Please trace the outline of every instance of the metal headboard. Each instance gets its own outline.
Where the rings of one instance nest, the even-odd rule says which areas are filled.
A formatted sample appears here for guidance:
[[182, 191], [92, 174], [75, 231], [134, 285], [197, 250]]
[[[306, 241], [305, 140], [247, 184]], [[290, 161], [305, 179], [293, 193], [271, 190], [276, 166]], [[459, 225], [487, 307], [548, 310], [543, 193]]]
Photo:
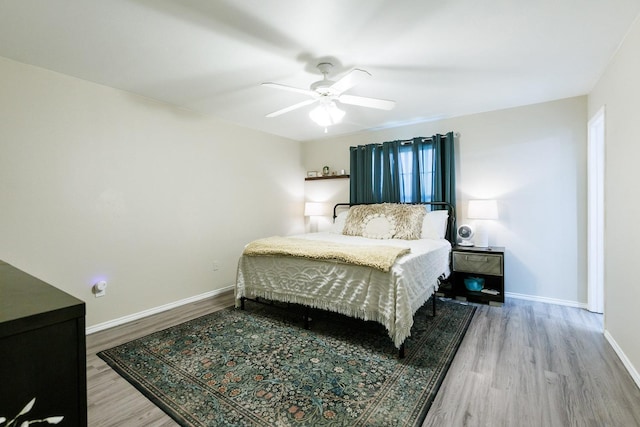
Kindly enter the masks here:
[[[447, 231], [445, 235], [447, 239], [452, 245], [456, 244], [455, 228], [456, 222], [455, 207], [451, 203], [445, 202], [422, 202], [418, 203], [407, 203], [405, 204], [419, 205], [444, 206], [448, 210], [449, 214], [448, 218]], [[334, 223], [337, 216], [337, 211], [339, 207], [350, 207], [355, 205], [359, 205], [376, 204], [376, 203], [339, 203], [334, 205], [333, 212], [333, 217]]]

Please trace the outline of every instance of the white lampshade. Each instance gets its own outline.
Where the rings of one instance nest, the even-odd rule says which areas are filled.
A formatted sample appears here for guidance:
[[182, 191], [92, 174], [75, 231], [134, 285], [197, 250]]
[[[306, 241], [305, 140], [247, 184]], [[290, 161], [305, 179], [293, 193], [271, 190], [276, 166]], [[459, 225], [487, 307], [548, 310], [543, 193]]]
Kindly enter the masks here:
[[304, 216], [322, 216], [326, 215], [326, 210], [325, 205], [324, 203], [314, 202], [305, 202]]
[[319, 105], [310, 112], [309, 115], [312, 120], [320, 126], [327, 127], [341, 122], [345, 114], [345, 111], [339, 109], [334, 101], [322, 99]]
[[309, 217], [310, 229], [311, 232], [318, 232], [318, 221], [320, 216], [326, 216], [328, 213], [328, 206], [326, 203], [316, 202], [305, 202], [304, 216]]
[[470, 200], [468, 206], [468, 213], [467, 218], [472, 219], [493, 220], [498, 219], [498, 209], [496, 200]]

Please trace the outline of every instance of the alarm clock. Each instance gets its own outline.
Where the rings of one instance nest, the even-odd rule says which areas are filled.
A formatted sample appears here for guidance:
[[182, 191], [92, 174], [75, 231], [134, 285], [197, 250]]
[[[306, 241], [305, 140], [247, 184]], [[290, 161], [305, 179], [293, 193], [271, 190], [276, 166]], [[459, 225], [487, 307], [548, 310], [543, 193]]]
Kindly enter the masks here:
[[457, 236], [460, 240], [457, 245], [464, 246], [474, 246], [472, 239], [474, 235], [474, 230], [470, 225], [465, 224], [458, 226], [457, 232]]

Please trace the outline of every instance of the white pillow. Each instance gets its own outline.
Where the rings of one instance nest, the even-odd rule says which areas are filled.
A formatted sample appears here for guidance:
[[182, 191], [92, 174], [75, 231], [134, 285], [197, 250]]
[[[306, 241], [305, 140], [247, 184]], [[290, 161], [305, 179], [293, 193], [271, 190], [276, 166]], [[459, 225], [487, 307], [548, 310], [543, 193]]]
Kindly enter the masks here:
[[423, 221], [422, 230], [422, 239], [444, 239], [446, 234], [448, 218], [448, 210], [438, 210], [427, 212]]
[[377, 214], [368, 215], [363, 222], [362, 236], [366, 238], [377, 239], [392, 239], [396, 232], [395, 220], [391, 217], [379, 213]]
[[329, 231], [329, 232], [338, 234], [342, 234], [346, 221], [349, 211], [347, 210], [342, 212], [338, 213]]

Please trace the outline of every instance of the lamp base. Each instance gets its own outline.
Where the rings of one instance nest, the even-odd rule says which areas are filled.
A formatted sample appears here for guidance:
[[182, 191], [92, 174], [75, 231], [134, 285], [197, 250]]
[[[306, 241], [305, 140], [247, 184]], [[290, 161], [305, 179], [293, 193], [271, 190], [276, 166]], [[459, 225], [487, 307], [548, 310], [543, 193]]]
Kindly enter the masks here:
[[317, 233], [318, 231], [318, 218], [315, 216], [310, 216], [310, 232], [313, 233]]
[[486, 225], [481, 223], [481, 221], [478, 221], [474, 240], [475, 246], [480, 247], [489, 247], [489, 234]]

